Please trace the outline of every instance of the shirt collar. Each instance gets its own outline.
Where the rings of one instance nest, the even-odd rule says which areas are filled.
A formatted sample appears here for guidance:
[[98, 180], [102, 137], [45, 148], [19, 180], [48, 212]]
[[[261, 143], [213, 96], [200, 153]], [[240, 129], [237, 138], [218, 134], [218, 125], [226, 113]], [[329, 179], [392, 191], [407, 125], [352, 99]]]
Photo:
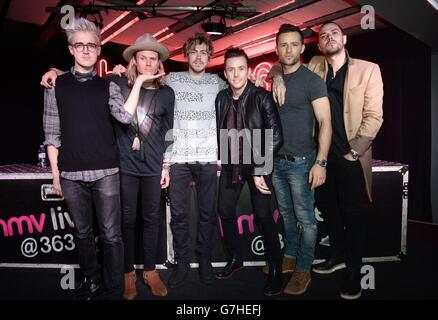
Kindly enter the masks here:
[[86, 73], [81, 73], [75, 70], [73, 66], [70, 71], [76, 79], [77, 80], [81, 82], [83, 82], [89, 80], [90, 80], [97, 74], [96, 69], [94, 69], [90, 72]]

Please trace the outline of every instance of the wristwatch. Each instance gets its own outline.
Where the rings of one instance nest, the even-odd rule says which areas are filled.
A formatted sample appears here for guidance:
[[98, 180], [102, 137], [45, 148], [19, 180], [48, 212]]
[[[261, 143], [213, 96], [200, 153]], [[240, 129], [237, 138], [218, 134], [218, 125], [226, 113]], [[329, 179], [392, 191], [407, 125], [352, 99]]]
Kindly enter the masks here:
[[350, 153], [352, 156], [352, 157], [355, 161], [359, 159], [359, 155], [358, 152], [356, 152], [353, 148], [352, 150], [351, 148]]
[[320, 160], [318, 159], [314, 162], [319, 165], [320, 165], [320, 166], [325, 168], [327, 165], [327, 160]]

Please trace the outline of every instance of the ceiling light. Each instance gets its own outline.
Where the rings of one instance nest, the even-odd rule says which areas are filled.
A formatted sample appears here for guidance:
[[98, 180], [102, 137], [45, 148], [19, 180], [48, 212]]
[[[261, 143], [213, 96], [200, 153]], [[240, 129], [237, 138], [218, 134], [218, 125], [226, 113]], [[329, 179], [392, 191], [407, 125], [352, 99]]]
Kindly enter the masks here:
[[222, 23], [218, 22], [206, 22], [201, 25], [202, 29], [207, 33], [211, 35], [220, 35], [224, 34], [226, 30], [226, 26]]
[[208, 21], [201, 24], [202, 29], [208, 34], [213, 35], [221, 35], [225, 33], [226, 31], [226, 27], [225, 18], [223, 15], [218, 22], [212, 22], [210, 17]]

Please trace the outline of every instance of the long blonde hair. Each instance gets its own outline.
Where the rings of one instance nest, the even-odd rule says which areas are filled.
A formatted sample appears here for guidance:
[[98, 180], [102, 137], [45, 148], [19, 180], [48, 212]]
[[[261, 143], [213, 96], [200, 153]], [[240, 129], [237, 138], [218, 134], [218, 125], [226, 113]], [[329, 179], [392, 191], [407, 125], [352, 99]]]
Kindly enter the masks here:
[[[128, 80], [128, 84], [132, 87], [137, 78], [138, 74], [136, 60], [136, 56], [137, 52], [136, 51], [131, 58], [127, 67], [126, 75]], [[164, 75], [154, 80], [154, 86], [157, 88], [164, 86], [165, 82]], [[159, 74], [160, 73], [164, 74], [164, 66], [161, 60], [160, 59], [157, 73]]]

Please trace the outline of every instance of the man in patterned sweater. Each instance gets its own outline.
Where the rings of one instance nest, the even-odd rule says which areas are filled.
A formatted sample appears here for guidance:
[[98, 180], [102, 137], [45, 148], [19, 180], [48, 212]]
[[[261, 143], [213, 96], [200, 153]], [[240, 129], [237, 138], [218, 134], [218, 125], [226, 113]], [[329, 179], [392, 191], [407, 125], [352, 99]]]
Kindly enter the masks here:
[[217, 159], [216, 121], [215, 110], [215, 99], [218, 92], [227, 87], [224, 81], [215, 74], [205, 73], [206, 68], [213, 51], [212, 41], [204, 33], [197, 33], [186, 41], [183, 48], [185, 56], [188, 62], [188, 71], [172, 73], [167, 77], [166, 82], [175, 92], [174, 137], [172, 152], [172, 165], [170, 173], [171, 183], [169, 187], [169, 193], [171, 205], [171, 225], [175, 255], [177, 266], [169, 280], [169, 287], [175, 287], [183, 283], [189, 269], [190, 251], [190, 242], [188, 218], [186, 214], [190, 199], [190, 183], [194, 180], [196, 185], [199, 218], [198, 232], [196, 244], [196, 252], [198, 259], [200, 276], [202, 281], [207, 284], [212, 283], [214, 278], [211, 265], [212, 237], [216, 217], [215, 206], [217, 183], [216, 163]]

